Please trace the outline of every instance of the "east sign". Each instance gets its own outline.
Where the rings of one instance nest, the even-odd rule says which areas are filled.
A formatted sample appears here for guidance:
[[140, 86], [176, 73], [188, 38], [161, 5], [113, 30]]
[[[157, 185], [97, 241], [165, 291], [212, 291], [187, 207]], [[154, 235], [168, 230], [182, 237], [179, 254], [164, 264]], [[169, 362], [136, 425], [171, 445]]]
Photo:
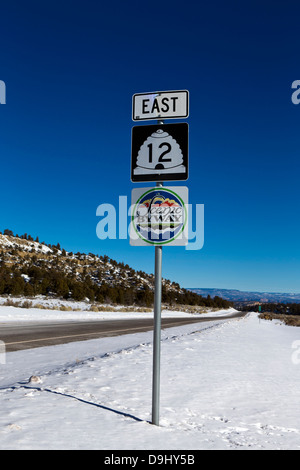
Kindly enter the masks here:
[[187, 118], [189, 114], [189, 92], [186, 90], [181, 90], [179, 91], [168, 91], [160, 92], [142, 93], [133, 95], [132, 112], [132, 117], [133, 121], [149, 120], [154, 119], [158, 119]]

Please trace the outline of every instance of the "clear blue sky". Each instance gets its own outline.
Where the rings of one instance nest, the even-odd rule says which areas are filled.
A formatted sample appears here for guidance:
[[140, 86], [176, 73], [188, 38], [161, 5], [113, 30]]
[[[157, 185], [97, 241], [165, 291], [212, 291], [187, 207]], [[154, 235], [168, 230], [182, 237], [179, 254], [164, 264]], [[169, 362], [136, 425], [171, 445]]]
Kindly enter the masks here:
[[213, 287], [263, 291], [300, 292], [299, 148], [300, 107], [291, 103], [291, 83], [300, 78], [299, 61], [300, 40], [299, 31], [300, 6], [298, 1], [200, 2], [175, 0], [155, 2], [54, 0], [50, 2], [15, 0], [1, 4], [1, 28], [0, 77], [7, 85], [7, 104], [0, 106], [0, 144], [1, 168], [0, 231], [8, 228], [19, 234], [26, 232], [49, 243], [60, 243], [66, 250], [104, 254], [147, 272], [154, 272], [154, 247], [131, 247], [128, 240], [99, 240], [96, 235], [96, 208], [103, 203], [117, 204], [119, 195], [130, 197], [132, 188], [150, 184], [135, 184], [130, 181], [131, 129], [131, 100], [133, 94], [147, 91], [188, 89], [190, 93], [189, 140], [190, 178], [185, 184], [189, 187], [190, 203], [205, 204], [205, 245], [201, 251], [188, 251], [181, 247], [164, 247], [163, 252], [163, 276], [178, 282], [185, 287]]

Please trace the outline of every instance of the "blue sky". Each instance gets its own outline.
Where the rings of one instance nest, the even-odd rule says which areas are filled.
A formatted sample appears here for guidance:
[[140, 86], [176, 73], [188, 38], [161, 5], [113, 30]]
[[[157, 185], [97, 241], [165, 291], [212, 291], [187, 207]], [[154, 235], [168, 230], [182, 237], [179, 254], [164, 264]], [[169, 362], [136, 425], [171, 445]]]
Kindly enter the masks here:
[[188, 185], [190, 203], [205, 205], [205, 244], [201, 251], [188, 251], [181, 247], [164, 247], [163, 252], [163, 276], [187, 287], [213, 287], [263, 291], [300, 292], [299, 149], [300, 107], [291, 102], [291, 83], [300, 78], [299, 61], [299, 3], [295, 1], [205, 2], [186, 1], [136, 2], [110, 2], [69, 0], [45, 2], [15, 0], [1, 6], [1, 25], [0, 80], [6, 81], [8, 104], [0, 106], [0, 143], [1, 171], [0, 230], [8, 228], [19, 234], [26, 232], [49, 243], [60, 243], [66, 250], [104, 254], [147, 272], [154, 271], [154, 247], [131, 247], [128, 240], [99, 240], [96, 235], [96, 208], [103, 203], [118, 204], [119, 195], [131, 197], [131, 189], [150, 185], [130, 182], [131, 129], [135, 124], [131, 119], [132, 94], [144, 92], [187, 89], [190, 93], [189, 138], [189, 180], [178, 185]]

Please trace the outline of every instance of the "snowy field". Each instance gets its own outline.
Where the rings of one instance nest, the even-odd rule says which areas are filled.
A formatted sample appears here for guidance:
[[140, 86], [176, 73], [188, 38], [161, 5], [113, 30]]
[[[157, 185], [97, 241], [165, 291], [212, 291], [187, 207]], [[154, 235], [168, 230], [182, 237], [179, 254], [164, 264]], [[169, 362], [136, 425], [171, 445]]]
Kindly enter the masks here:
[[[242, 319], [220, 320], [216, 311], [216, 321], [183, 326], [162, 330], [160, 427], [151, 425], [152, 375], [152, 333], [148, 332], [93, 340], [15, 352], [0, 355], [0, 449], [118, 449], [122, 450], [271, 449], [300, 449], [300, 329], [258, 319], [257, 314], [252, 313]], [[34, 315], [47, 315], [47, 310], [0, 307], [0, 330], [6, 314], [24, 310], [19, 314], [35, 320]], [[32, 375], [38, 376], [38, 381], [28, 381]], [[78, 312], [58, 312], [71, 315]]]
[[[122, 311], [122, 307], [117, 307], [113, 310], [105, 312], [96, 312], [89, 310], [84, 310], [84, 304], [71, 302], [72, 308], [77, 310], [63, 311], [59, 310], [59, 305], [56, 310], [52, 304], [51, 309], [44, 308], [43, 310], [36, 308], [6, 307], [0, 306], [0, 328], [2, 323], [7, 323], [29, 321], [39, 322], [66, 321], [72, 321], [107, 320], [153, 318], [153, 310], [143, 311], [142, 309], [134, 310], [126, 306], [126, 311]], [[167, 318], [186, 317], [193, 318], [198, 316], [202, 318], [206, 316], [212, 317], [229, 316], [237, 312], [233, 307], [228, 309], [215, 311], [208, 311], [205, 313], [195, 313], [191, 314], [184, 311], [180, 311], [162, 310], [162, 318]], [[61, 304], [68, 307], [68, 301]]]

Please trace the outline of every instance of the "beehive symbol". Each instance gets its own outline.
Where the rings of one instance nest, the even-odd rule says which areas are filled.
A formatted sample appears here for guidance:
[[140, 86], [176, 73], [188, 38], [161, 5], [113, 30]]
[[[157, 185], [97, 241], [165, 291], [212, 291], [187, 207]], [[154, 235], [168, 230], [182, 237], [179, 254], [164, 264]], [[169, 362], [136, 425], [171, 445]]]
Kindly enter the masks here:
[[152, 174], [184, 173], [186, 169], [183, 163], [183, 155], [180, 147], [176, 140], [169, 134], [161, 129], [158, 129], [147, 138], [140, 148], [137, 156], [136, 167], [133, 172], [135, 175]]

